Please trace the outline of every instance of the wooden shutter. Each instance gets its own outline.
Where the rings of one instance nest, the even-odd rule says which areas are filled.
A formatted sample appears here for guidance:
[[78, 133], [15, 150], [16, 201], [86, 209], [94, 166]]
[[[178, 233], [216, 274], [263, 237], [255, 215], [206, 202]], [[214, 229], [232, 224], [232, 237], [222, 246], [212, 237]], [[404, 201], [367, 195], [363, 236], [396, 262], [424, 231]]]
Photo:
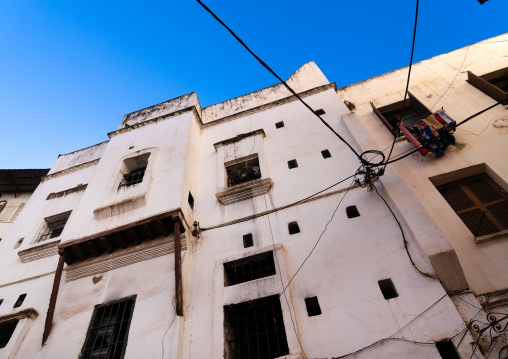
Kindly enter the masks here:
[[421, 102], [410, 92], [408, 92], [408, 96], [412, 107], [416, 114], [422, 119], [432, 114], [431, 110], [429, 109]]
[[497, 101], [502, 101], [508, 99], [508, 94], [502, 90], [488, 82], [482, 78], [474, 74], [470, 71], [468, 71], [468, 81], [471, 85], [475, 87], [490, 97]]
[[8, 222], [12, 221], [12, 217], [14, 216], [18, 209], [19, 205], [19, 203], [9, 203], [9, 201], [0, 216], [0, 222]]
[[480, 236], [497, 232], [508, 229], [508, 196], [506, 192], [485, 173], [472, 176], [447, 184], [436, 187], [464, 223], [475, 236]]
[[370, 101], [371, 107], [372, 105], [373, 110], [378, 117], [383, 123], [390, 131], [391, 133], [395, 135], [395, 131], [396, 132], [394, 128], [386, 119], [382, 114], [375, 106], [372, 101], [371, 103]]
[[25, 204], [26, 203], [20, 203], [16, 211], [11, 218], [11, 221], [14, 221], [17, 217], [23, 208], [24, 208]]

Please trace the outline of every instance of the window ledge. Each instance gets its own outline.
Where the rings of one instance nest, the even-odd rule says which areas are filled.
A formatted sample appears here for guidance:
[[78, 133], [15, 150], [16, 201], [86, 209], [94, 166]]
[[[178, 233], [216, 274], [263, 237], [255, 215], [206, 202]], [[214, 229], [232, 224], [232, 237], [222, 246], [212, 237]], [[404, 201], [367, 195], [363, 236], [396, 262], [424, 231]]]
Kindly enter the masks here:
[[23, 263], [25, 263], [52, 256], [58, 254], [58, 246], [61, 240], [57, 239], [50, 242], [43, 242], [31, 247], [27, 249], [22, 250], [17, 253]]
[[504, 238], [508, 239], [508, 230], [504, 230], [504, 231], [497, 232], [492, 234], [489, 234], [477, 237], [473, 240], [478, 244], [493, 240], [497, 239], [501, 239]]
[[217, 200], [223, 204], [223, 205], [227, 205], [235, 203], [262, 195], [267, 194], [273, 185], [272, 179], [268, 178], [263, 179], [258, 179], [232, 186], [216, 194]]
[[6, 321], [18, 319], [19, 320], [27, 318], [29, 319], [33, 319], [37, 318], [39, 314], [35, 309], [31, 307], [32, 308], [23, 309], [23, 310], [8, 314], [0, 316], [0, 322], [4, 322]]

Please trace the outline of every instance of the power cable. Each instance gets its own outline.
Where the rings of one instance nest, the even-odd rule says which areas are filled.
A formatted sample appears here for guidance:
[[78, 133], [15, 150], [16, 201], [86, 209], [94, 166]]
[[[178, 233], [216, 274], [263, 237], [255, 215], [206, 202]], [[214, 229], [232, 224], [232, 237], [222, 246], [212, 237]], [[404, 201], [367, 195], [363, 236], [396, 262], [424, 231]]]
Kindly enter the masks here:
[[384, 166], [383, 173], [389, 161], [396, 141], [397, 135], [400, 130], [400, 123], [402, 122], [402, 118], [404, 111], [406, 103], [406, 99], [408, 91], [413, 60], [414, 51], [416, 35], [418, 15], [419, 4], [419, 0], [416, 0], [416, 8], [414, 26], [412, 45], [411, 53], [406, 86], [403, 102], [403, 104], [401, 112], [400, 117], [395, 130], [394, 137], [388, 157]]
[[262, 60], [239, 38], [217, 15], [200, 0], [196, 1], [222, 25], [222, 26], [226, 28], [233, 37], [255, 58], [259, 63], [282, 83], [295, 97], [317, 117], [319, 118], [321, 122], [339, 138], [343, 143], [347, 145], [352, 152], [358, 157], [361, 157], [350, 144], [339, 134], [318, 114], [277, 74]]

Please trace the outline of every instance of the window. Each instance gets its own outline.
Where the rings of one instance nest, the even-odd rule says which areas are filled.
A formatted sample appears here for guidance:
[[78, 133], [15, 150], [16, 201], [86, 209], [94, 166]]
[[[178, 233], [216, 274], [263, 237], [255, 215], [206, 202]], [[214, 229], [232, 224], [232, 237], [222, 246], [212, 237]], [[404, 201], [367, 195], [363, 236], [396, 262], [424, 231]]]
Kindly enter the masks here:
[[118, 359], [123, 358], [127, 342], [130, 323], [134, 307], [135, 297], [125, 299], [108, 304], [100, 305], [95, 307], [84, 345], [82, 349], [80, 358], [85, 359], [104, 359]]
[[504, 68], [484, 75], [478, 76], [474, 74], [470, 71], [468, 71], [468, 82], [473, 86], [492, 98], [497, 101], [502, 101], [508, 99], [508, 68]]
[[244, 248], [247, 248], [253, 246], [253, 237], [251, 233], [250, 233], [243, 236], [243, 242]]
[[436, 347], [442, 359], [460, 359], [460, 357], [455, 346], [451, 340], [447, 339], [439, 342], [436, 342]]
[[191, 193], [192, 192], [189, 192], [188, 197], [188, 202], [190, 206], [191, 209], [194, 209], [194, 199]]
[[0, 201], [0, 222], [13, 222], [17, 217], [26, 204], [24, 203], [11, 203], [13, 202], [8, 203], [7, 201]]
[[69, 217], [71, 212], [70, 211], [64, 213], [49, 217], [45, 218], [45, 223], [46, 221], [45, 227], [37, 242], [40, 242], [59, 237], [63, 230]]
[[291, 169], [296, 168], [298, 167], [298, 163], [297, 163], [296, 159], [294, 159], [289, 161], [288, 162], [288, 168]]
[[[397, 125], [399, 121], [403, 105], [403, 101], [399, 101], [399, 102], [378, 108], [371, 102], [371, 106], [378, 117], [394, 136], [397, 135], [402, 136], [398, 130]], [[402, 120], [405, 125], [412, 125], [417, 123], [432, 113], [426, 106], [410, 93], [409, 93], [405, 103], [404, 112], [402, 115]]]
[[258, 279], [270, 276], [276, 274], [273, 253], [271, 251], [229, 262], [224, 264], [225, 286], [230, 286]]
[[305, 302], [307, 311], [309, 316], [316, 316], [322, 314], [317, 297], [312, 297], [308, 298], [305, 298]]
[[3, 299], [0, 299], [0, 306], [3, 302]]
[[321, 151], [321, 153], [324, 159], [326, 159], [331, 157], [331, 152], [330, 154], [329, 150], [326, 149], [326, 150]]
[[323, 109], [319, 109], [315, 111], [315, 114], [320, 116], [325, 114], [326, 113]]
[[353, 218], [361, 216], [356, 206], [348, 206], [346, 209], [346, 213], [348, 218]]
[[301, 232], [300, 231], [299, 226], [297, 222], [292, 222], [288, 224], [288, 230], [290, 235], [296, 234]]
[[501, 231], [508, 229], [508, 194], [489, 176], [485, 172], [477, 175], [466, 177], [453, 182], [438, 186], [437, 189], [472, 233], [476, 237]]
[[12, 320], [0, 323], [0, 348], [5, 348], [8, 343], [11, 337], [14, 332], [19, 321], [18, 319], [14, 319], [16, 320]]
[[130, 158], [124, 160], [122, 164], [121, 170], [122, 178], [119, 184], [119, 188], [131, 186], [142, 182], [143, 180], [148, 163], [148, 158], [150, 157], [150, 153], [146, 153], [144, 154]]
[[268, 359], [277, 358], [289, 354], [289, 350], [285, 330], [280, 302], [278, 295], [276, 295], [238, 304], [232, 305], [224, 307], [225, 348], [225, 356], [229, 359], [245, 359], [264, 358]]
[[231, 165], [226, 167], [227, 177], [227, 183], [229, 187], [250, 181], [261, 178], [261, 173], [259, 163], [259, 159], [256, 157], [233, 165]]
[[7, 201], [3, 200], [1, 201], [0, 202], [0, 215], [1, 213], [5, 207], [7, 203]]
[[19, 296], [18, 299], [15, 303], [13, 307], [13, 308], [17, 308], [21, 306], [23, 303], [27, 295], [28, 294], [23, 294]]
[[385, 299], [387, 300], [398, 297], [399, 295], [395, 288], [395, 287], [391, 279], [384, 279], [386, 280], [382, 280], [378, 281], [379, 286]]
[[276, 130], [277, 129], [284, 127], [284, 123], [285, 122], [282, 121], [275, 123]]

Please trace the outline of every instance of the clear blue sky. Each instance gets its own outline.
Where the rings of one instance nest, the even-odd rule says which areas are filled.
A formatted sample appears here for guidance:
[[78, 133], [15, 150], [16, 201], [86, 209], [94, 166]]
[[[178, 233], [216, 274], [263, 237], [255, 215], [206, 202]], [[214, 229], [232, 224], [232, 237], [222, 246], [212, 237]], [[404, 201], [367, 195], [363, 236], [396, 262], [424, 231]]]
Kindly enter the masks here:
[[[52, 166], [57, 156], [107, 140], [107, 133], [117, 128], [124, 114], [191, 92], [196, 91], [203, 107], [274, 84], [276, 80], [265, 70], [194, 0], [148, 1], [41, 1], [5, 0], [0, 3], [0, 85], [1, 153], [0, 168], [43, 168]], [[220, 17], [263, 59], [283, 78], [288, 78], [300, 65], [314, 60], [331, 82], [335, 81], [339, 87], [406, 66], [409, 61], [415, 6], [414, 0], [367, 1], [205, 0], [206, 4]], [[421, 0], [415, 55], [416, 62], [508, 31], [508, 0], [491, 0], [480, 6], [477, 0]]]

